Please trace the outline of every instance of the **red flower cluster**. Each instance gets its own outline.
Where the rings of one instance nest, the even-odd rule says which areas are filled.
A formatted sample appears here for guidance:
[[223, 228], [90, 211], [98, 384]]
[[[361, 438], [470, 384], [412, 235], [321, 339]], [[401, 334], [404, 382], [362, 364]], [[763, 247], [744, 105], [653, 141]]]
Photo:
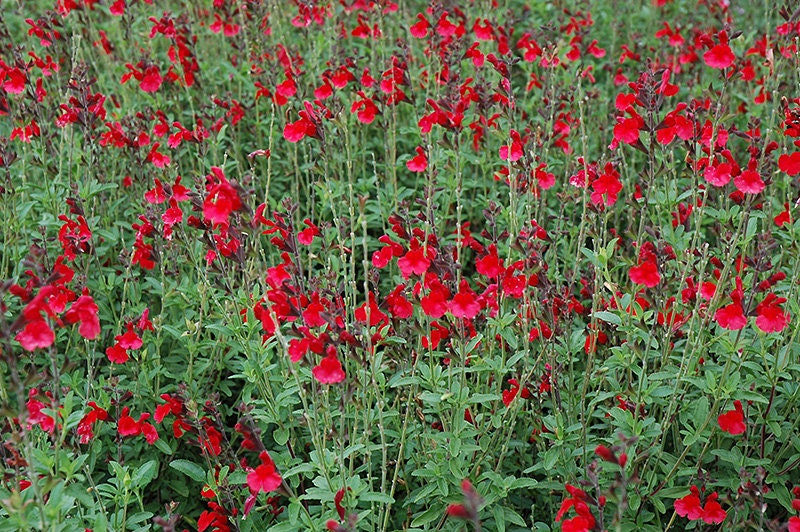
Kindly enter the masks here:
[[49, 433], [53, 433], [55, 429], [55, 419], [50, 415], [46, 414], [43, 410], [48, 408], [52, 409], [55, 408], [53, 396], [51, 392], [45, 392], [44, 396], [50, 401], [46, 404], [38, 399], [40, 396], [38, 388], [32, 388], [29, 392], [29, 398], [26, 404], [27, 413], [26, 428], [29, 430], [34, 426], [38, 425], [42, 430]]
[[146, 441], [150, 444], [154, 444], [159, 437], [158, 433], [153, 425], [145, 421], [150, 418], [150, 413], [144, 413], [140, 414], [139, 419], [135, 420], [129, 413], [130, 411], [129, 407], [124, 407], [117, 422], [117, 430], [120, 435], [126, 437], [131, 437], [140, 435], [144, 435]]
[[123, 364], [128, 361], [129, 357], [128, 350], [137, 350], [142, 347], [143, 341], [139, 333], [146, 331], [154, 331], [153, 323], [148, 319], [149, 309], [145, 309], [136, 323], [130, 322], [126, 323], [126, 331], [124, 334], [115, 336], [115, 344], [106, 349], [106, 354], [109, 360], [116, 364]]
[[563, 501], [556, 516], [556, 522], [560, 522], [570, 509], [574, 509], [578, 516], [566, 520], [561, 524], [563, 532], [589, 532], [595, 528], [596, 520], [589, 507], [589, 498], [586, 492], [567, 483], [565, 487], [570, 496]]
[[99, 421], [104, 421], [108, 420], [108, 414], [106, 410], [100, 407], [93, 401], [89, 401], [88, 405], [91, 409], [88, 413], [83, 416], [78, 425], [77, 432], [80, 437], [80, 441], [83, 445], [89, 443], [94, 436], [94, 425]]
[[718, 495], [716, 491], [705, 497], [705, 504], [702, 504], [699, 489], [694, 485], [690, 487], [690, 494], [682, 498], [678, 499], [674, 502], [674, 508], [677, 514], [683, 517], [687, 517], [690, 521], [701, 520], [708, 524], [719, 524], [723, 522], [727, 515], [718, 502]]
[[97, 306], [85, 286], [81, 296], [77, 296], [69, 287], [75, 275], [75, 271], [65, 263], [75, 259], [78, 254], [86, 253], [90, 248], [91, 233], [83, 217], [79, 215], [77, 221], [71, 220], [65, 216], [59, 217], [64, 223], [59, 232], [59, 239], [64, 253], [57, 258], [45, 283], [31, 270], [27, 270], [28, 281], [24, 287], [16, 284], [10, 286], [9, 291], [26, 303], [21, 316], [12, 326], [12, 330], [19, 331], [14, 338], [28, 351], [50, 347], [55, 341], [55, 334], [50, 323], [63, 327], [64, 321], [68, 324], [80, 323], [78, 331], [85, 338], [91, 340], [96, 338], [101, 332]]

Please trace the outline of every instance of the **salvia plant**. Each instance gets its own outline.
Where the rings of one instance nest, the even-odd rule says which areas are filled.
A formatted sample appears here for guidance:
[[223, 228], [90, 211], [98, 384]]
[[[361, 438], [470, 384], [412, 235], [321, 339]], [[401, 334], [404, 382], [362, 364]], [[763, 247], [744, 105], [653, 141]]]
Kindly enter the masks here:
[[718, 530], [800, 531], [800, 11], [793, 1], [649, 0], [643, 2], [483, 0], [2, 0], [0, 22], [0, 531], [521, 531], [562, 532]]

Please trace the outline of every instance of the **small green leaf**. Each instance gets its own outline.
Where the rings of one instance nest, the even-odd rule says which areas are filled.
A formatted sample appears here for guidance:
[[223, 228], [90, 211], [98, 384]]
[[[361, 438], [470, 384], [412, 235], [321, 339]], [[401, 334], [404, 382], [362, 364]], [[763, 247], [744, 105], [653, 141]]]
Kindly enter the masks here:
[[423, 512], [411, 521], [411, 527], [421, 527], [435, 520], [441, 516], [441, 509], [435, 506], [433, 506]]
[[171, 456], [173, 453], [173, 451], [169, 444], [163, 439], [159, 438], [160, 439], [156, 440], [154, 446], [164, 453]]
[[169, 463], [170, 467], [184, 474], [197, 482], [205, 482], [205, 470], [200, 466], [188, 460], [178, 459]]
[[622, 324], [621, 318], [617, 314], [607, 311], [597, 311], [592, 314], [592, 316], [602, 321], [618, 326]]
[[289, 436], [289, 431], [284, 428], [279, 428], [273, 432], [273, 438], [278, 446], [284, 446], [288, 442]]
[[145, 487], [157, 476], [158, 470], [158, 462], [155, 460], [150, 460], [137, 468], [132, 477], [132, 483], [133, 487]]

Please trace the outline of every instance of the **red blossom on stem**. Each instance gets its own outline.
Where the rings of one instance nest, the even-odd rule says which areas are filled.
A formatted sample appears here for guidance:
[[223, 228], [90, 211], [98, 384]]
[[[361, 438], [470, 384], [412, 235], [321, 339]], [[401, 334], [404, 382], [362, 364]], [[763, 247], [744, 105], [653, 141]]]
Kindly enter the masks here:
[[725, 69], [733, 65], [736, 59], [728, 43], [728, 37], [726, 31], [720, 31], [718, 35], [719, 43], [713, 46], [703, 54], [703, 59], [707, 66], [717, 69]]
[[701, 504], [700, 493], [696, 486], [691, 486], [689, 495], [679, 499], [674, 502], [674, 508], [677, 514], [683, 517], [687, 517], [691, 521], [701, 520], [708, 524], [719, 524], [723, 522], [727, 515], [717, 500], [718, 496], [717, 492], [712, 493], [706, 497], [705, 505]]
[[426, 154], [424, 150], [420, 145], [415, 148], [417, 155], [405, 163], [409, 171], [417, 173], [423, 173], [427, 168], [428, 164], [428, 160]]
[[588, 532], [595, 527], [596, 521], [588, 505], [588, 496], [583, 490], [567, 484], [566, 488], [570, 496], [563, 501], [556, 515], [556, 522], [560, 522], [570, 509], [574, 509], [577, 514], [575, 517], [565, 520], [562, 524], [562, 531], [567, 532]]
[[152, 445], [159, 437], [159, 436], [154, 426], [146, 421], [150, 417], [150, 413], [141, 413], [137, 421], [131, 416], [129, 407], [124, 407], [117, 422], [117, 430], [120, 435], [126, 437], [131, 437], [139, 435], [144, 435], [147, 442]]
[[649, 288], [652, 288], [658, 285], [660, 281], [660, 276], [656, 262], [654, 259], [640, 262], [637, 266], [630, 268], [629, 272], [629, 276], [632, 282], [643, 285]]
[[322, 384], [334, 384], [342, 382], [345, 378], [345, 373], [343, 370], [342, 365], [337, 356], [335, 347], [330, 346], [327, 355], [312, 370], [312, 374], [316, 380]]
[[211, 167], [212, 173], [206, 177], [210, 183], [207, 188], [207, 195], [203, 203], [203, 216], [214, 224], [227, 224], [231, 213], [241, 208], [242, 204], [237, 191], [225, 176], [221, 168], [217, 167]]
[[247, 483], [252, 493], [267, 492], [275, 491], [279, 488], [282, 482], [282, 477], [278, 472], [273, 461], [267, 451], [262, 451], [259, 456], [261, 464], [258, 466], [247, 475]]
[[734, 409], [726, 412], [718, 416], [718, 424], [723, 431], [733, 435], [738, 435], [744, 433], [746, 429], [744, 414], [741, 401], [737, 400], [734, 403]]
[[787, 298], [778, 298], [774, 293], [769, 293], [766, 297], [756, 308], [757, 316], [755, 322], [757, 327], [764, 332], [768, 333], [773, 332], [781, 332], [788, 324], [790, 320], [790, 315], [779, 306], [787, 302]]

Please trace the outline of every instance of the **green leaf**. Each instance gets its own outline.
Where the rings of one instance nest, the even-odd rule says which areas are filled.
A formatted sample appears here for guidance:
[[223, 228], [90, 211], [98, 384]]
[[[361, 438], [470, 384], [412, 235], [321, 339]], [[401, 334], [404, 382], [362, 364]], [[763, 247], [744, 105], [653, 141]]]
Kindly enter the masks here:
[[387, 494], [380, 493], [376, 492], [368, 492], [358, 496], [359, 501], [370, 502], [377, 502], [383, 504], [394, 504], [395, 499]]
[[495, 402], [500, 400], [501, 396], [498, 394], [473, 394], [468, 401], [472, 404], [483, 404]]
[[278, 446], [285, 446], [288, 441], [289, 437], [289, 431], [284, 428], [278, 428], [273, 433], [273, 438]]
[[505, 524], [505, 514], [503, 508], [499, 506], [495, 506], [492, 511], [492, 514], [495, 520], [495, 524], [497, 532], [505, 532], [506, 529]]
[[420, 514], [412, 520], [411, 525], [413, 527], [420, 527], [432, 522], [441, 516], [442, 512], [441, 508], [434, 506], [429, 508]]
[[158, 462], [155, 460], [150, 460], [137, 468], [132, 477], [132, 487], [145, 487], [157, 476], [158, 470]]
[[597, 311], [592, 314], [592, 317], [596, 318], [607, 323], [619, 326], [622, 324], [621, 318], [617, 314], [607, 311]]
[[156, 440], [154, 446], [166, 454], [171, 456], [174, 452], [168, 443], [164, 439], [158, 438], [160, 439]]
[[540, 483], [536, 479], [530, 478], [515, 478], [509, 487], [510, 490], [515, 489], [536, 487]]
[[205, 482], [206, 477], [205, 470], [200, 466], [188, 460], [180, 459], [170, 462], [169, 466], [178, 471], [184, 474], [197, 482]]
[[559, 457], [559, 448], [554, 447], [546, 451], [544, 457], [543, 461], [544, 465], [544, 469], [548, 471], [553, 469], [557, 462]]
[[246, 483], [247, 472], [243, 470], [239, 469], [229, 474], [227, 478], [228, 484], [233, 485], [240, 485]]
[[414, 385], [418, 385], [419, 381], [418, 377], [414, 376], [401, 376], [399, 374], [389, 379], [389, 384], [388, 384], [390, 388], [395, 388], [403, 386]]

